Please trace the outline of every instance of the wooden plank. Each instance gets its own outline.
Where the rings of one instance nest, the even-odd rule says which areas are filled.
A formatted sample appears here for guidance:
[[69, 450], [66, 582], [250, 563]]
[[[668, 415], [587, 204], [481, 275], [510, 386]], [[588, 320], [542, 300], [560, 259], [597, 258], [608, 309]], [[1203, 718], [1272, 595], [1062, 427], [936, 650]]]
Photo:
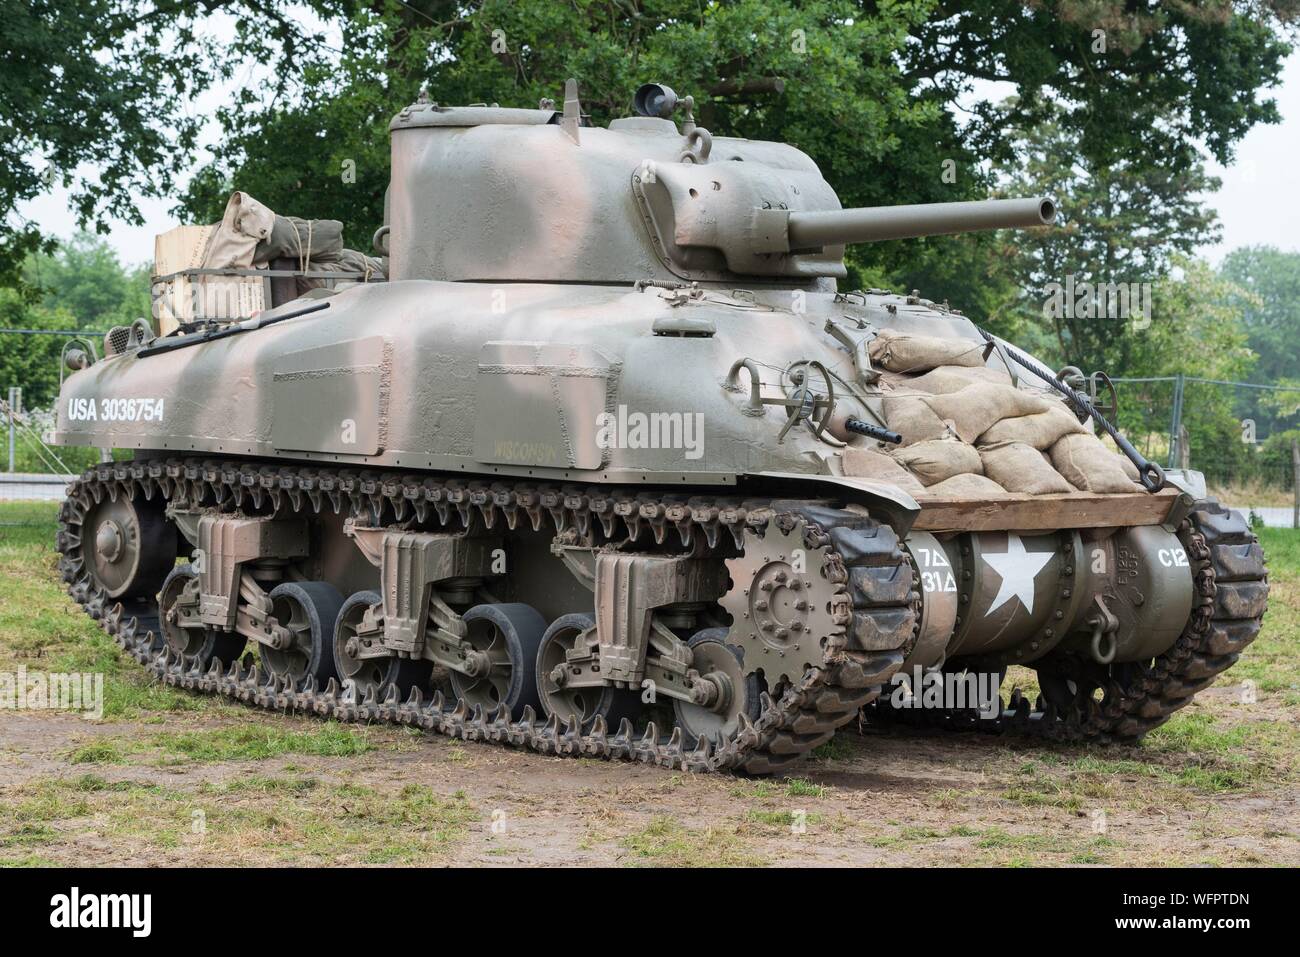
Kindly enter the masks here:
[[1160, 524], [1164, 522], [1180, 493], [1177, 488], [1167, 488], [1155, 494], [1145, 492], [1102, 494], [1083, 492], [1045, 495], [1009, 494], [995, 498], [957, 500], [917, 497], [921, 510], [913, 525], [915, 529], [931, 531], [1035, 531], [1071, 528], [1093, 528]]
[[154, 323], [158, 335], [166, 335], [175, 330], [179, 323], [193, 318], [192, 288], [187, 278], [169, 278], [180, 271], [200, 266], [208, 240], [216, 229], [215, 225], [183, 225], [156, 236], [152, 287]]

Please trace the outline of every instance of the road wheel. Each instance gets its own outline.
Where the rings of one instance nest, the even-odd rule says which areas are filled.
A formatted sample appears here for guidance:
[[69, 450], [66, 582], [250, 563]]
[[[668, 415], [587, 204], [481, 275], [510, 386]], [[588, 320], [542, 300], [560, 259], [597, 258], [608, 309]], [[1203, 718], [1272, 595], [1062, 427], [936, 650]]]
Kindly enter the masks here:
[[286, 648], [276, 649], [263, 645], [260, 650], [262, 660], [276, 677], [289, 676], [296, 682], [311, 675], [321, 688], [336, 674], [333, 650], [334, 630], [343, 601], [341, 594], [328, 582], [283, 582], [270, 592], [273, 615], [279, 624], [291, 631], [293, 644]]

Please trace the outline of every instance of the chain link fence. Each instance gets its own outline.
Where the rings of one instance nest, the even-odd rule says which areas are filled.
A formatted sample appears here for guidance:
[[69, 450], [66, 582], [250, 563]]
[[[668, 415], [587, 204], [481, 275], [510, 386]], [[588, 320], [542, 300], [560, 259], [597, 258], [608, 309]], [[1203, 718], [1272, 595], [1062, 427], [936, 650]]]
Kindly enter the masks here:
[[1115, 379], [1119, 426], [1133, 445], [1147, 457], [1171, 468], [1192, 468], [1205, 474], [1209, 492], [1256, 523], [1274, 527], [1300, 528], [1300, 416], [1290, 410], [1300, 398], [1296, 391], [1276, 386], [1179, 376]]
[[[30, 530], [54, 525], [59, 501], [63, 498], [67, 484], [73, 477], [73, 467], [61, 454], [64, 450], [50, 449], [43, 440], [50, 414], [24, 412], [21, 402], [21, 389], [10, 386], [6, 398], [0, 401], [0, 419], [5, 431], [4, 462], [7, 468], [0, 476], [0, 542], [7, 540], [18, 530]], [[84, 453], [74, 457], [79, 461], [87, 457]], [[98, 461], [99, 450], [90, 450]]]
[[[104, 459], [107, 453], [94, 448], [51, 448], [45, 441], [56, 423], [52, 403], [47, 397], [42, 408], [27, 408], [31, 396], [48, 396], [55, 391], [62, 375], [42, 366], [58, 357], [58, 352], [49, 355], [41, 354], [42, 368], [34, 369], [27, 381], [0, 383], [0, 428], [4, 429], [0, 453], [0, 542], [14, 534], [13, 530], [53, 527], [57, 512], [57, 504], [64, 496], [67, 483], [88, 466]], [[91, 339], [101, 334], [79, 330], [44, 330], [0, 329], [0, 335], [12, 344], [12, 337], [49, 337], [70, 342]], [[17, 353], [33, 364], [36, 358], [26, 353]]]

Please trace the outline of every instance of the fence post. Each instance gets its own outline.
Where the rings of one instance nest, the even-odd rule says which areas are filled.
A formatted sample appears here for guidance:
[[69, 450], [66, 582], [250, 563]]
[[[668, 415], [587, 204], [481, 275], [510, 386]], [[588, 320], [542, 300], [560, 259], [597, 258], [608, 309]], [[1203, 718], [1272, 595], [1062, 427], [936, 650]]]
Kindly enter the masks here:
[[1293, 528], [1300, 529], [1300, 439], [1292, 439], [1293, 488], [1294, 500], [1293, 511]]
[[10, 386], [8, 390], [8, 405], [9, 409], [8, 424], [8, 471], [12, 474], [15, 470], [15, 421], [17, 416], [21, 411], [22, 392], [21, 387]]
[[1169, 436], [1169, 445], [1168, 468], [1177, 468], [1179, 461], [1179, 448], [1180, 432], [1182, 425], [1182, 416], [1185, 385], [1184, 373], [1180, 372], [1175, 375], [1173, 400], [1172, 419]]
[[1180, 422], [1178, 434], [1178, 460], [1177, 464], [1180, 469], [1185, 470], [1190, 470], [1190, 437], [1189, 432], [1185, 424]]

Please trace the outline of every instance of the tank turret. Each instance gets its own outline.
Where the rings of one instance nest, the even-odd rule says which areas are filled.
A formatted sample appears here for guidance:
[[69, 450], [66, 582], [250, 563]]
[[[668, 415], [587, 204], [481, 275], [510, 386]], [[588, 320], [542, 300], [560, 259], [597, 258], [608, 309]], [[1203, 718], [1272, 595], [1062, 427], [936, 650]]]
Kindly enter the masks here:
[[[633, 100], [639, 116], [616, 119], [606, 128], [583, 126], [575, 87], [568, 89], [563, 112], [545, 100], [537, 111], [486, 106], [448, 107], [421, 101], [401, 111], [391, 124], [393, 165], [389, 245], [391, 278], [490, 281], [633, 282], [641, 280], [733, 283], [740, 278], [760, 277], [804, 285], [846, 276], [843, 258], [845, 244], [987, 229], [1048, 225], [1056, 215], [1054, 202], [1042, 198], [845, 210], [811, 158], [791, 145], [714, 136], [694, 122], [692, 102], [657, 84], [646, 84]], [[683, 113], [680, 129], [670, 116]]]

